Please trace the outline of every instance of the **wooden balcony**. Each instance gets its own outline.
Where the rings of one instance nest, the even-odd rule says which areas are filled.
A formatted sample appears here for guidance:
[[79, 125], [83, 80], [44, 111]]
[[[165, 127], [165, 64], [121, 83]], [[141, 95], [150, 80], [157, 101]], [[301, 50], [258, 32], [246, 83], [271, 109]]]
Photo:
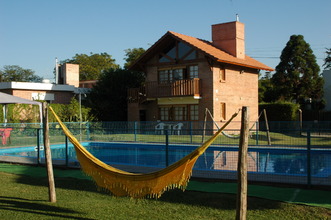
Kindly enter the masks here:
[[145, 85], [139, 88], [132, 88], [128, 90], [128, 100], [130, 103], [137, 102], [142, 102], [148, 99], [155, 98], [171, 97], [190, 96], [199, 97], [201, 96], [200, 91], [200, 79], [196, 78], [192, 79], [178, 80], [177, 81], [170, 83], [148, 82], [145, 83]]

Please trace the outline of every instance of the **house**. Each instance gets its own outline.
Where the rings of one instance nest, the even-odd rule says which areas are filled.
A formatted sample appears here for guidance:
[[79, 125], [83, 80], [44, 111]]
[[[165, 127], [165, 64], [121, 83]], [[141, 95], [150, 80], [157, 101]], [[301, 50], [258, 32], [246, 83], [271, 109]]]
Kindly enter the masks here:
[[[273, 69], [246, 55], [245, 50], [245, 43], [244, 24], [237, 21], [212, 25], [212, 42], [169, 31], [153, 45], [132, 65], [129, 69], [146, 72], [146, 81], [143, 87], [128, 89], [128, 121], [204, 121], [206, 109], [210, 111], [215, 121], [226, 121], [243, 106], [249, 106], [250, 121], [258, 120], [258, 74], [260, 70], [272, 71]], [[240, 121], [240, 117], [237, 117], [236, 121]]]
[[85, 88], [79, 88], [80, 83], [79, 80], [79, 65], [75, 64], [68, 64], [68, 63], [60, 66], [58, 75], [55, 83], [50, 83], [50, 80], [45, 80], [41, 83], [27, 82], [0, 82], [0, 91], [5, 93], [26, 99], [31, 100], [46, 101], [50, 103], [69, 104], [71, 100], [75, 95], [79, 94], [83, 94], [87, 93], [89, 89]]

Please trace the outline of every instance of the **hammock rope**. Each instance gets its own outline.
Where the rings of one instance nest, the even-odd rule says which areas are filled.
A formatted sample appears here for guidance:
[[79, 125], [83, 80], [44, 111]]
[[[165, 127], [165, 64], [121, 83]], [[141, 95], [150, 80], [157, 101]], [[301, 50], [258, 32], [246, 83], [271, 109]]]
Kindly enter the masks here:
[[78, 160], [82, 169], [88, 176], [92, 177], [96, 184], [101, 188], [109, 191], [116, 196], [128, 196], [134, 198], [150, 197], [151, 198], [158, 198], [167, 190], [177, 188], [185, 190], [190, 177], [191, 177], [193, 166], [200, 155], [204, 153], [207, 148], [212, 144], [225, 128], [238, 114], [238, 113], [233, 114], [229, 121], [222, 126], [215, 134], [202, 145], [180, 160], [163, 169], [155, 172], [143, 174], [126, 172], [106, 164], [95, 157], [82, 146], [60, 119], [51, 107], [48, 107], [53, 114], [67, 137], [74, 146]]

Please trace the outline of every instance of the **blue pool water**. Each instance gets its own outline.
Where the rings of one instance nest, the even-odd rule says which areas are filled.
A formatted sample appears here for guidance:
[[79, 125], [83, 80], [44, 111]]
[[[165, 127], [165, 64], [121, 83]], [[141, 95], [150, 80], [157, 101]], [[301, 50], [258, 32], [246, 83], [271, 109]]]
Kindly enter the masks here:
[[[138, 166], [145, 166], [158, 167], [162, 168], [179, 160], [194, 150], [198, 146], [188, 145], [169, 145], [167, 154], [165, 144], [118, 143], [110, 143], [88, 142], [82, 144], [90, 152], [99, 159], [108, 164], [122, 164]], [[308, 158], [306, 149], [280, 148], [272, 147], [267, 148], [255, 147], [249, 147], [248, 158], [248, 172], [266, 173], [296, 175], [307, 175], [307, 164]], [[232, 146], [210, 146], [207, 150], [197, 161], [194, 169], [203, 170], [212, 170], [237, 171], [238, 147]], [[331, 150], [325, 149], [313, 149], [310, 154], [311, 174], [317, 177], [327, 177], [331, 175]], [[70, 143], [67, 148], [63, 145], [51, 145], [52, 154], [52, 158], [56, 160], [65, 160], [76, 161], [76, 155], [73, 147]], [[38, 153], [37, 147], [19, 147], [21, 148], [0, 149], [0, 156], [37, 157]], [[39, 156], [44, 157], [43, 148]]]

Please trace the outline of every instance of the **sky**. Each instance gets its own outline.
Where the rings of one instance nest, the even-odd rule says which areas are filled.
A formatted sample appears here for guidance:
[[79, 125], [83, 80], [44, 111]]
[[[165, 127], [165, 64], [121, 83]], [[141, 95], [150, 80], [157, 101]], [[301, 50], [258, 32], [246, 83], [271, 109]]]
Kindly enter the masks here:
[[312, 48], [322, 71], [324, 62], [326, 48], [331, 48], [331, 18], [330, 14], [331, 0], [203, 0], [71, 0], [0, 0], [0, 68], [6, 65], [18, 65], [25, 69], [30, 69], [43, 78], [53, 80], [54, 76], [53, 72], [56, 58], [60, 61], [72, 58], [77, 54], [106, 53], [110, 54], [117, 64], [124, 66], [125, 50], [140, 47], [147, 49], [163, 36], [167, 31], [171, 31], [211, 41], [211, 25], [221, 23], [235, 21], [238, 13], [240, 22], [245, 23], [245, 38], [246, 54], [273, 68], [278, 65], [280, 55], [291, 35], [303, 35], [305, 40]]

